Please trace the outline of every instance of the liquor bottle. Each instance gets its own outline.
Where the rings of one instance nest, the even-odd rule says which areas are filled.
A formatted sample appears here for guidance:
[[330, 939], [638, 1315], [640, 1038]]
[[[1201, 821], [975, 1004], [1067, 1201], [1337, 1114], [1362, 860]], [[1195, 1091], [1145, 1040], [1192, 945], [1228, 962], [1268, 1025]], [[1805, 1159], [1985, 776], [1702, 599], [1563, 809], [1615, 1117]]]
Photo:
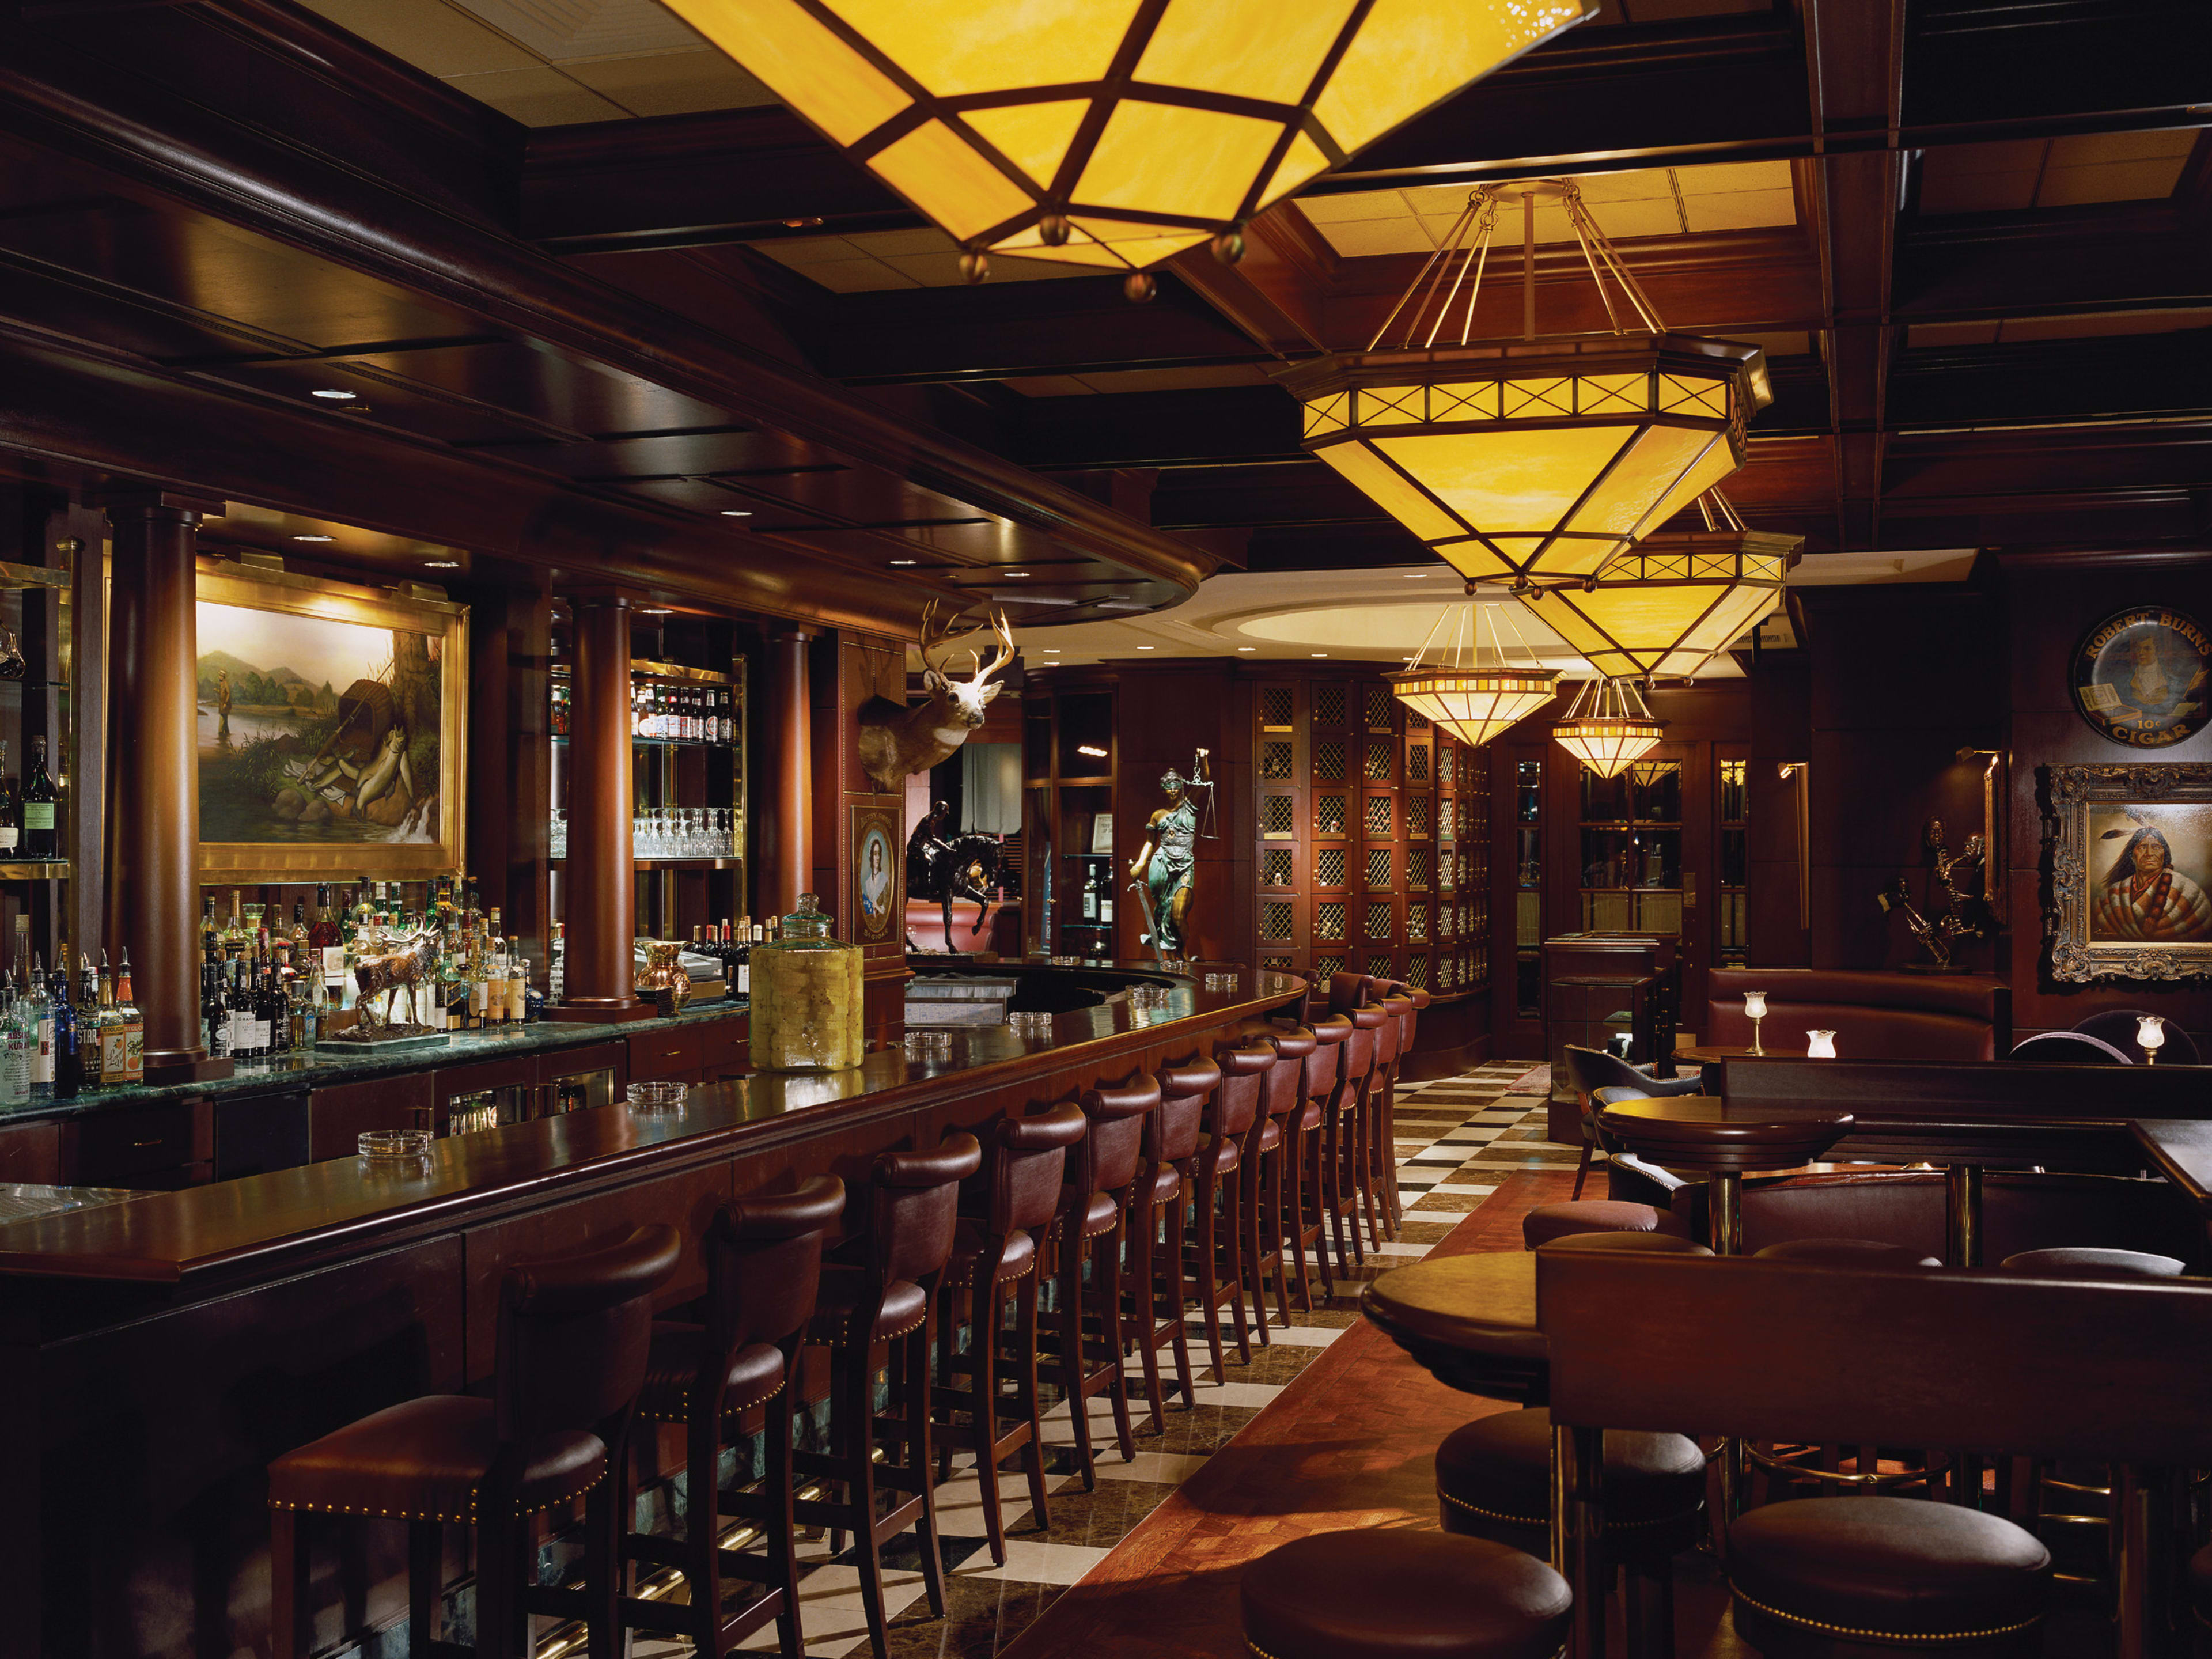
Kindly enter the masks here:
[[296, 1046], [303, 1052], [311, 1055], [316, 1051], [325, 1012], [325, 999], [323, 983], [319, 977], [311, 981], [301, 994], [301, 1014]]
[[201, 933], [201, 942], [204, 953], [220, 951], [221, 931], [216, 918], [215, 898], [210, 893], [204, 897], [204, 912]]
[[520, 954], [519, 936], [508, 936], [507, 952], [507, 1020], [511, 1024], [519, 1025], [525, 1022], [528, 985], [527, 963]]
[[35, 957], [27, 996], [35, 1035], [30, 1093], [33, 1101], [52, 1098], [54, 1087], [53, 1014], [41, 957]]
[[124, 1019], [116, 1002], [114, 978], [104, 951], [96, 981], [100, 1087], [110, 1088], [121, 1086], [127, 1073], [126, 1033]]
[[526, 958], [518, 963], [522, 988], [523, 1011], [522, 1018], [525, 1024], [535, 1024], [542, 1021], [545, 999], [532, 976], [532, 963]]
[[242, 922], [240, 890], [234, 888], [231, 892], [230, 917], [222, 933], [222, 948], [226, 959], [235, 959], [246, 953], [247, 939]]
[[469, 943], [464, 973], [468, 990], [467, 1013], [464, 1028], [471, 1030], [480, 1030], [485, 1025], [488, 1009], [489, 988], [485, 962], [479, 939], [472, 937]]
[[734, 994], [749, 1000], [750, 989], [750, 960], [752, 950], [750, 939], [741, 937], [734, 945]]
[[201, 972], [201, 1019], [204, 1042], [210, 1058], [229, 1057], [231, 1033], [229, 1011], [222, 994], [222, 971], [219, 954], [210, 951], [204, 961]]
[[326, 987], [342, 978], [344, 971], [343, 941], [344, 936], [337, 917], [331, 909], [329, 885], [319, 884], [316, 890], [316, 915], [308, 933], [309, 969]]
[[549, 964], [547, 994], [548, 1000], [557, 1005], [565, 997], [565, 923], [556, 921], [551, 945], [551, 959]]
[[1097, 872], [1095, 865], [1087, 867], [1080, 897], [1080, 915], [1084, 921], [1097, 921], [1098, 915]]
[[30, 1103], [31, 1069], [28, 1046], [21, 1029], [20, 1000], [16, 994], [12, 969], [0, 969], [0, 1108], [15, 1108]]
[[293, 923], [289, 939], [290, 949], [289, 959], [292, 973], [297, 975], [311, 972], [311, 953], [313, 948], [309, 931], [306, 922], [304, 901], [295, 900]]
[[127, 1085], [137, 1085], [143, 1082], [143, 1017], [134, 999], [131, 971], [126, 946], [118, 972], [116, 990], [117, 1018], [123, 1035], [124, 1082]]
[[31, 765], [22, 791], [21, 849], [22, 857], [28, 860], [52, 860], [61, 856], [57, 817], [58, 790], [46, 766], [46, 739], [42, 733], [30, 738]]
[[276, 963], [269, 963], [264, 965], [255, 1011], [266, 1033], [266, 1056], [273, 1060], [290, 1052], [290, 1018], [288, 998]]
[[258, 1066], [262, 1057], [264, 1040], [256, 1024], [253, 1000], [248, 988], [248, 965], [243, 959], [232, 962], [227, 997], [231, 1019], [233, 1058], [242, 1066]]
[[1111, 924], [1115, 919], [1115, 899], [1112, 886], [1112, 878], [1109, 867], [1099, 886], [1099, 921], [1103, 924]]
[[48, 989], [54, 1030], [54, 1098], [64, 1099], [75, 1098], [83, 1085], [76, 1014], [69, 997], [69, 977], [65, 967], [66, 955], [58, 951], [57, 968], [52, 971]]
[[0, 740], [0, 860], [11, 860], [20, 856], [21, 812], [14, 782], [8, 774], [6, 743]]

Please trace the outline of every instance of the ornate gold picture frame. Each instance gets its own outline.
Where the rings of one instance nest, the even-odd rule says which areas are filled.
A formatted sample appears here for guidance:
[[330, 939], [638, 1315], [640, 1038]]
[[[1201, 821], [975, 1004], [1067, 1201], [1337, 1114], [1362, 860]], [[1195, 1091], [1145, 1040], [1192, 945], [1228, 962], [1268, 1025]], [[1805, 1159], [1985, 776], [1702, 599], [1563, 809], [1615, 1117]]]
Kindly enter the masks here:
[[2212, 977], [2212, 764], [2142, 763], [2051, 767], [2048, 771], [2051, 874], [2049, 939], [2051, 976], [2061, 981], [2108, 980], [2167, 981]]
[[469, 653], [466, 605], [411, 598], [276, 571], [243, 571], [203, 562], [198, 575], [199, 696], [198, 763], [201, 872], [207, 880], [286, 882], [353, 878], [414, 880], [460, 867], [465, 840], [466, 718]]

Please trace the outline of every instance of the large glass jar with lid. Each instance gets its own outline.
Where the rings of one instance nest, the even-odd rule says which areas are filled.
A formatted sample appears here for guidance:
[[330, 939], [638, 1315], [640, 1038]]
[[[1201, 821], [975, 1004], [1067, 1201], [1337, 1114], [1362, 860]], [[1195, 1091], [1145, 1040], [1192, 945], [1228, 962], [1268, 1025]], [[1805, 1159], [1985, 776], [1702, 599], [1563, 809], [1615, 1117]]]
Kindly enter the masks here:
[[858, 1066], [864, 1058], [862, 947], [840, 942], [830, 937], [830, 918], [820, 912], [816, 895], [802, 894], [796, 911], [783, 917], [781, 939], [751, 947], [750, 1056], [754, 1068], [764, 1071], [827, 1071]]

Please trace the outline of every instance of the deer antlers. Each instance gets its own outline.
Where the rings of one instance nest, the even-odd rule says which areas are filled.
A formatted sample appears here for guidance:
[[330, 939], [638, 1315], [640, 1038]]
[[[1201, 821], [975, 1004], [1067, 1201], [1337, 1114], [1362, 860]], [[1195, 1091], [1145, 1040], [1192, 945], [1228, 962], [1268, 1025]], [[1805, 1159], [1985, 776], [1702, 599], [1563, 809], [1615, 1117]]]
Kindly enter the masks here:
[[[942, 617], [939, 600], [929, 600], [922, 617], [923, 635], [919, 649], [925, 668], [950, 678], [933, 653], [945, 646], [967, 613], [963, 611]], [[971, 648], [969, 653], [975, 665], [973, 684], [987, 683], [1013, 660], [1016, 652], [1010, 623], [1002, 611], [988, 612], [988, 625], [995, 635], [993, 658], [987, 667], [979, 653]]]

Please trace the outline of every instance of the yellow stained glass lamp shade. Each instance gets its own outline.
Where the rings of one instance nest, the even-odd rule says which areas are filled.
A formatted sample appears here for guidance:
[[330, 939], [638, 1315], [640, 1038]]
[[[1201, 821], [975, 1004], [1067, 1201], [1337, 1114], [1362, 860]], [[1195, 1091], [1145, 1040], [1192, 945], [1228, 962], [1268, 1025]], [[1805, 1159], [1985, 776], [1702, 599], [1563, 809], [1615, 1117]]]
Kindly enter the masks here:
[[665, 0], [671, 9], [932, 220], [967, 246], [1120, 270], [1139, 269], [1239, 225], [1316, 175], [1595, 9], [1588, 0]]
[[1620, 555], [1589, 585], [1565, 586], [1529, 597], [1538, 615], [1604, 676], [1694, 676], [1782, 602], [1787, 572], [1798, 556], [1804, 538], [1750, 530], [1656, 534]]
[[1614, 778], [1657, 744], [1663, 735], [1663, 726], [1650, 714], [1632, 683], [1620, 680], [1587, 681], [1577, 695], [1565, 718], [1553, 726], [1553, 738], [1600, 777]]
[[1585, 580], [1743, 464], [1745, 421], [1771, 399], [1761, 349], [1741, 343], [1656, 332], [1653, 335], [1540, 339], [1522, 344], [1341, 353], [1289, 370], [1279, 378], [1303, 405], [1303, 447], [1346, 477], [1469, 579], [1547, 586]]
[[1390, 677], [1394, 696], [1468, 744], [1480, 745], [1553, 699], [1560, 677], [1550, 671], [1501, 667], [1479, 670], [1435, 668], [1410, 670]]

